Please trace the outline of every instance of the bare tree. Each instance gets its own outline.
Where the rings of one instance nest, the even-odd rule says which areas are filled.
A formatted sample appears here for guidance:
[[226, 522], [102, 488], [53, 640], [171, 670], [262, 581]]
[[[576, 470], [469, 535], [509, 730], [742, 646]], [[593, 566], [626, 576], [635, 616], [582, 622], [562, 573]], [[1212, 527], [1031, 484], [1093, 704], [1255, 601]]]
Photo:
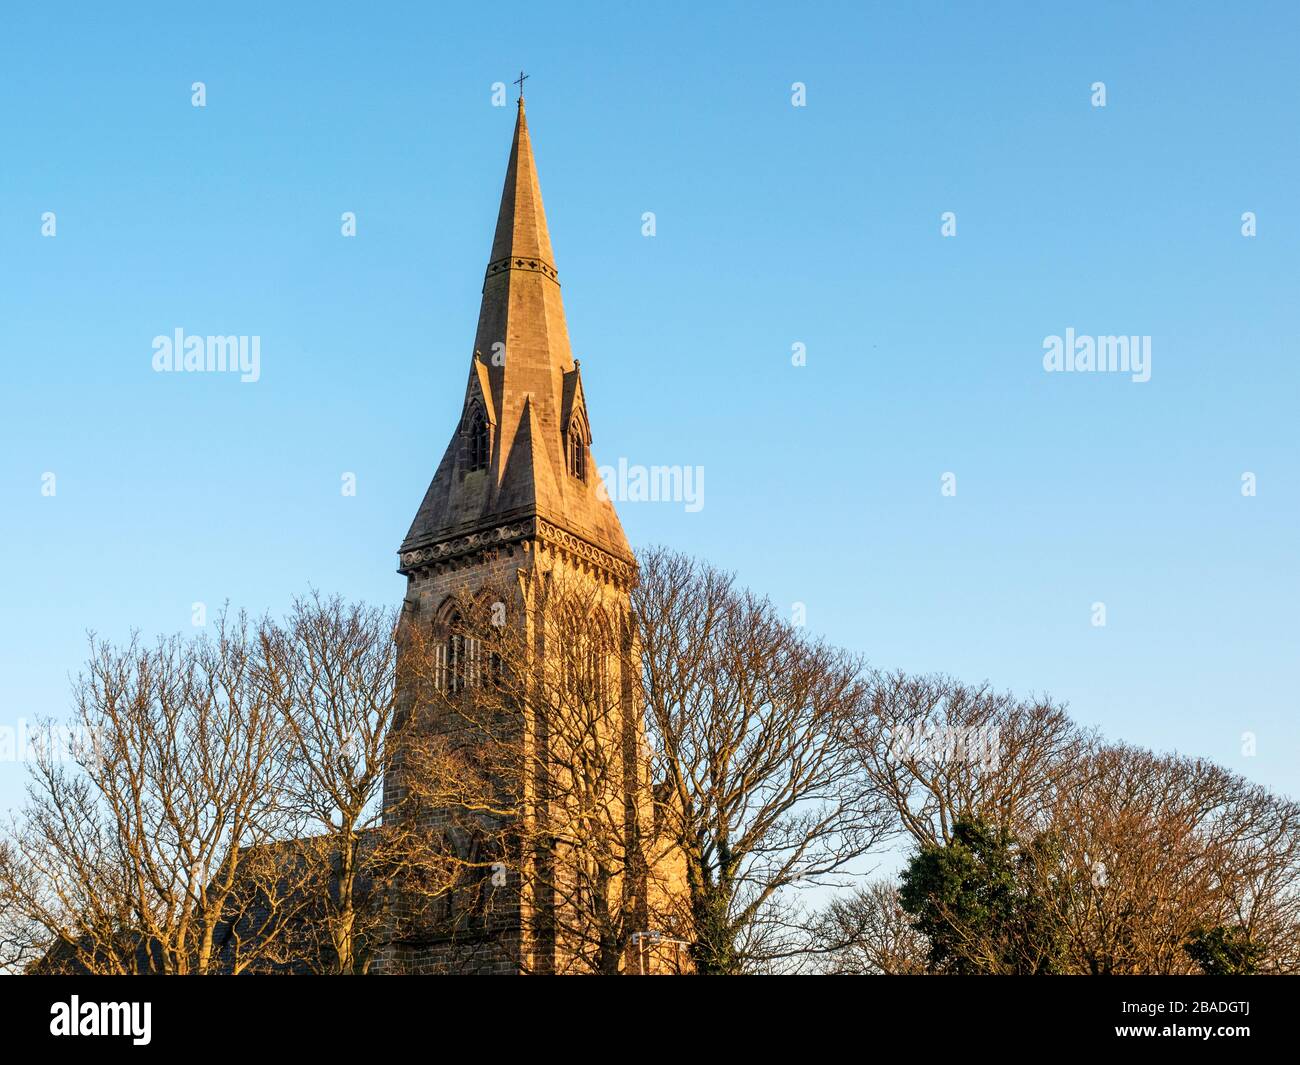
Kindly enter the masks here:
[[[871, 700], [854, 733], [865, 780], [893, 809], [898, 832], [921, 850], [953, 846], [958, 820], [973, 817], [1009, 846], [1015, 870], [1014, 893], [1022, 900], [1035, 952], [1048, 945], [1057, 971], [1088, 973], [1173, 973], [1197, 971], [1187, 944], [1198, 933], [1222, 928], [1263, 956], [1270, 971], [1292, 971], [1296, 965], [1300, 876], [1297, 806], [1211, 763], [1106, 743], [1078, 728], [1049, 700], [1024, 700], [939, 677], [915, 677], [899, 673], [873, 676]], [[1002, 971], [1006, 957], [992, 958], [984, 935], [955, 916], [946, 925], [946, 937], [974, 971]], [[1020, 958], [1032, 967], [1043, 959]]]
[[1258, 949], [1264, 971], [1296, 972], [1300, 960], [1300, 806], [1205, 760], [1158, 754], [1132, 747], [1097, 743], [1072, 765], [1068, 784], [1056, 791], [1048, 830], [1057, 860], [1040, 868], [1039, 892], [1065, 937], [1071, 971], [1101, 974], [1174, 974], [1198, 971], [1186, 947], [1198, 930], [1233, 928]]
[[75, 745], [69, 758], [59, 744], [44, 744], [32, 769], [28, 804], [0, 855], [0, 898], [11, 929], [18, 926], [27, 939], [27, 957], [10, 960], [46, 971], [185, 974], [224, 971], [240, 972], [275, 958], [284, 939], [283, 895], [272, 888], [281, 876], [261, 847], [282, 833], [286, 818], [279, 804], [283, 735], [278, 716], [256, 681], [255, 649], [243, 617], [217, 621], [215, 635], [187, 643], [173, 637], [145, 650], [134, 640], [121, 651], [92, 638], [90, 659], [76, 686]]
[[818, 916], [812, 927], [810, 953], [821, 958], [821, 971], [834, 975], [918, 975], [928, 972], [928, 942], [912, 925], [912, 918], [903, 909], [899, 900], [897, 885], [887, 880], [878, 880], [846, 896], [834, 899]]
[[868, 785], [893, 811], [896, 828], [919, 845], [950, 843], [957, 818], [971, 814], [1002, 830], [1020, 834], [1041, 829], [1062, 777], [1085, 747], [1088, 738], [1060, 707], [1047, 700], [1025, 700], [994, 691], [987, 685], [969, 686], [948, 677], [876, 672], [870, 677], [870, 697], [862, 701], [853, 734], [860, 769]]
[[[299, 922], [297, 936], [300, 959], [313, 970], [338, 973], [364, 973], [388, 942], [396, 921], [390, 907], [397, 884], [418, 868], [424, 891], [448, 890], [435, 843], [412, 819], [392, 818], [385, 824], [381, 793], [396, 747], [388, 742], [402, 695], [396, 639], [396, 612], [314, 595], [295, 601], [285, 625], [265, 621], [259, 630], [263, 649], [261, 681], [284, 722], [289, 741], [284, 745], [283, 802], [299, 829], [297, 838], [279, 848], [282, 862], [305, 870], [306, 879], [299, 889], [312, 919]], [[419, 653], [412, 648], [402, 661], [413, 669]]]
[[642, 581], [634, 596], [642, 665], [642, 688], [658, 777], [665, 781], [664, 823], [682, 851], [686, 866], [694, 958], [701, 973], [732, 973], [760, 968], [793, 947], [781, 932], [785, 920], [778, 905], [787, 889], [830, 882], [883, 837], [889, 825], [884, 808], [861, 783], [852, 749], [852, 724], [863, 712], [868, 693], [860, 660], [811, 639], [778, 617], [770, 603], [736, 588], [731, 577], [678, 554], [655, 550], [642, 558]]

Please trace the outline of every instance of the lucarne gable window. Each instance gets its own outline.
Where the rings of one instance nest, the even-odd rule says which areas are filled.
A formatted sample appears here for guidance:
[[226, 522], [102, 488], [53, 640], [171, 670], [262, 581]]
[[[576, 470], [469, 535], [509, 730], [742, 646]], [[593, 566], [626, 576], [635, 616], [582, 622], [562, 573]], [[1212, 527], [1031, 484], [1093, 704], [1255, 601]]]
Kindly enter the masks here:
[[467, 436], [468, 469], [472, 471], [487, 468], [489, 459], [489, 434], [485, 415], [481, 408], [475, 407], [470, 417]]
[[576, 425], [569, 431], [568, 450], [568, 462], [570, 474], [582, 481], [586, 481], [586, 451], [580, 428]]

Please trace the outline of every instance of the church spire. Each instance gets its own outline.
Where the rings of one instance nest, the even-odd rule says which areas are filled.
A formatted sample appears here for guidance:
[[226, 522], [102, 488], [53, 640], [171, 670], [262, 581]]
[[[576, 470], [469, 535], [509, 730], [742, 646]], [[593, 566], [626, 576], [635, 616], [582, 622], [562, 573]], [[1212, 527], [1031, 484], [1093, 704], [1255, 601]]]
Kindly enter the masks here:
[[403, 564], [447, 540], [499, 530], [503, 523], [537, 518], [624, 562], [631, 564], [632, 554], [611, 502], [604, 495], [590, 447], [590, 420], [577, 362], [572, 358], [560, 287], [521, 93], [489, 262], [486, 271], [462, 418], [402, 547]]
[[537, 260], [544, 264], [549, 275], [555, 279], [555, 265], [527, 123], [523, 95], [518, 98], [517, 120], [488, 268], [489, 274], [502, 268], [517, 268], [527, 261]]

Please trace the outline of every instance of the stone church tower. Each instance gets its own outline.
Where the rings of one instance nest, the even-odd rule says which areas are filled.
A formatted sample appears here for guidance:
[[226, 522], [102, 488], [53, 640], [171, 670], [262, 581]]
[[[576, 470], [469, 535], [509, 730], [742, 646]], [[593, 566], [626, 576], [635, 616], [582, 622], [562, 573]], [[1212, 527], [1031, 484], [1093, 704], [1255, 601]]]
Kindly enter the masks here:
[[[641, 716], [630, 678], [635, 656], [628, 596], [637, 579], [636, 563], [611, 502], [604, 495], [591, 453], [592, 432], [579, 366], [570, 349], [561, 292], [521, 95], [495, 233], [484, 279], [480, 312], [460, 419], [399, 552], [399, 570], [408, 580], [403, 625], [436, 625], [454, 596], [485, 587], [518, 589], [514, 617], [523, 617], [538, 655], [554, 654], [538, 614], [545, 590], [557, 580], [580, 582], [596, 596], [614, 634], [606, 670], [622, 695], [621, 724], [607, 742], [618, 747], [631, 775], [647, 786]], [[573, 971], [563, 934], [563, 892], [553, 888], [563, 869], [544, 870], [525, 854], [508, 878], [513, 900], [471, 933], [455, 937], [415, 936], [388, 949], [380, 971], [509, 973]], [[403, 784], [391, 778], [384, 791], [389, 810]], [[468, 648], [439, 649], [440, 669]], [[653, 818], [646, 803], [630, 815], [649, 825]], [[624, 795], [610, 795], [610, 801], [632, 806]], [[540, 718], [529, 731], [545, 735]]]

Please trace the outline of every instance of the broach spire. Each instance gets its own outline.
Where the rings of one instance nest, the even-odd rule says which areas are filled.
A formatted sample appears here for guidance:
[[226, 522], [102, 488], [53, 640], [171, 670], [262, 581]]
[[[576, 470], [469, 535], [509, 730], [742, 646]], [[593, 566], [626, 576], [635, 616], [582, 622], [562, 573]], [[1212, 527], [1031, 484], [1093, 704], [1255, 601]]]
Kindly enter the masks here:
[[525, 519], [542, 520], [574, 537], [620, 568], [633, 565], [631, 551], [611, 502], [605, 495], [590, 450], [590, 423], [578, 365], [572, 356], [558, 278], [523, 101], [522, 88], [527, 75], [521, 71], [519, 106], [482, 297], [462, 417], [401, 549], [403, 573], [440, 543], [468, 536], [502, 536], [501, 527]]

